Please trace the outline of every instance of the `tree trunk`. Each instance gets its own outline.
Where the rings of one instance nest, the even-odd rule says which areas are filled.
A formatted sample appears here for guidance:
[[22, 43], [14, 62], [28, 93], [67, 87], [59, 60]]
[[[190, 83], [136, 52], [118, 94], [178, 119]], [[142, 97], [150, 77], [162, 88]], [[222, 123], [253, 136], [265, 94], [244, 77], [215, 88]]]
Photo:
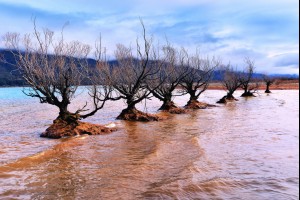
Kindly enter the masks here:
[[243, 97], [254, 97], [255, 95], [254, 96], [253, 92], [246, 90], [248, 91], [244, 91], [244, 93], [240, 96]]
[[216, 102], [219, 103], [227, 103], [229, 101], [234, 101], [232, 100], [239, 101], [234, 97], [232, 92], [228, 92], [227, 95], [222, 98], [218, 101]]
[[159, 109], [159, 110], [168, 111], [172, 109], [173, 108], [177, 108], [177, 107], [174, 102], [169, 100], [165, 100], [163, 103], [163, 104]]
[[177, 107], [173, 101], [171, 100], [172, 96], [173, 95], [165, 95], [163, 100], [163, 104], [159, 109], [159, 110], [168, 111], [174, 108], [178, 108]]
[[253, 92], [250, 91], [252, 90], [248, 90], [248, 85], [246, 86], [244, 86], [244, 93], [240, 96], [243, 97], [253, 97], [254, 96]]
[[60, 109], [59, 115], [56, 120], [62, 120], [68, 123], [69, 124], [73, 123], [77, 124], [80, 118], [80, 115], [78, 114], [69, 112], [67, 106], [68, 108], [67, 104], [66, 106], [62, 106], [58, 108]]
[[188, 105], [194, 102], [198, 102], [198, 98], [196, 97], [195, 92], [194, 93], [190, 93], [190, 98], [188, 102], [187, 101], [187, 105]]
[[198, 99], [196, 95], [196, 90], [189, 90], [188, 92], [190, 95], [190, 101], [197, 100]]
[[196, 91], [194, 90], [189, 90], [188, 93], [190, 96], [189, 101], [188, 101], [186, 106], [184, 106], [188, 108], [190, 105], [196, 104], [195, 103], [197, 104], [199, 101], [198, 102], [198, 97], [196, 95]]
[[244, 94], [248, 93], [249, 91], [248, 90], [248, 86], [245, 86], [244, 89]]
[[39, 136], [44, 137], [56, 139], [64, 137], [75, 136], [86, 134], [91, 135], [98, 135], [112, 132], [112, 131], [116, 130], [115, 128], [111, 128], [95, 124], [91, 124], [86, 122], [81, 122], [79, 121], [80, 117], [80, 115], [75, 113], [72, 113], [68, 111], [67, 106], [62, 106], [58, 108], [60, 109], [59, 116], [54, 120], [52, 125], [46, 129], [46, 131]]
[[210, 104], [202, 102], [199, 102], [198, 99], [199, 96], [196, 95], [196, 90], [191, 90], [188, 92], [190, 95], [190, 96], [189, 100], [185, 106], [185, 108], [190, 109], [205, 109], [209, 107], [215, 107], [215, 105]]
[[267, 82], [266, 87], [265, 93], [271, 93], [270, 89], [269, 91], [270, 83], [269, 85]]
[[155, 115], [151, 114], [148, 114], [140, 111], [135, 108], [135, 104], [133, 100], [129, 99], [127, 99], [127, 105], [128, 105], [126, 109], [122, 110], [122, 111], [118, 117], [116, 119], [120, 120], [137, 121], [158, 121], [159, 119], [159, 117]]
[[248, 91], [246, 92], [245, 92], [240, 96], [243, 97], [254, 97], [255, 96], [252, 92]]
[[234, 97], [232, 92], [229, 92], [228, 94], [227, 92], [226, 99], [231, 100], [235, 100], [235, 97]]
[[64, 120], [66, 119], [69, 113], [67, 107], [68, 106], [63, 106], [59, 107], [60, 112], [59, 110], [59, 114], [58, 118]]
[[164, 101], [163, 105], [159, 108], [159, 110], [167, 112], [174, 114], [180, 114], [185, 113], [185, 109], [180, 108], [176, 106], [174, 102], [170, 100], [166, 100], [168, 101]]
[[118, 117], [116, 119], [122, 120], [135, 121], [158, 121], [160, 118], [157, 116], [152, 114], [148, 114], [140, 111], [135, 108], [136, 107], [130, 107], [132, 108], [127, 107], [126, 109], [122, 110], [122, 111]]

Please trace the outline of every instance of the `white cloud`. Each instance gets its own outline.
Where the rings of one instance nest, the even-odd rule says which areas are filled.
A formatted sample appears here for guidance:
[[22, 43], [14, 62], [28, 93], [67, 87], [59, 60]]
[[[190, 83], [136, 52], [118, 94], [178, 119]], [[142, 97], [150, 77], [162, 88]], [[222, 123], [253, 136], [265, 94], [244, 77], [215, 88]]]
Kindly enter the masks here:
[[[142, 17], [148, 33], [153, 35], [160, 40], [164, 40], [165, 36], [176, 46], [182, 46], [192, 49], [199, 47], [207, 54], [221, 56], [225, 62], [230, 60], [240, 66], [245, 56], [253, 56], [256, 61], [258, 71], [279, 69], [286, 72], [294, 72], [295, 70], [288, 67], [280, 67], [276, 65], [276, 60], [273, 56], [281, 53], [298, 51], [299, 47], [299, 0], [268, 0], [264, 1], [258, 0], [247, 1], [233, 0], [212, 1], [206, 0], [154, 0], [150, 1], [128, 0], [121, 1], [117, 0], [103, 1], [91, 0], [87, 1], [83, 0], [30, 0], [26, 1], [20, 0], [0, 0], [1, 35], [7, 31], [32, 32], [31, 16], [36, 16], [39, 27], [46, 27], [58, 31], [67, 20], [71, 22], [65, 31], [68, 38], [86, 42], [92, 45], [101, 32], [103, 41], [110, 49], [109, 53], [113, 55], [115, 44], [120, 42], [127, 44], [134, 43], [136, 38], [142, 32], [138, 17]], [[293, 59], [289, 56], [284, 59]]]

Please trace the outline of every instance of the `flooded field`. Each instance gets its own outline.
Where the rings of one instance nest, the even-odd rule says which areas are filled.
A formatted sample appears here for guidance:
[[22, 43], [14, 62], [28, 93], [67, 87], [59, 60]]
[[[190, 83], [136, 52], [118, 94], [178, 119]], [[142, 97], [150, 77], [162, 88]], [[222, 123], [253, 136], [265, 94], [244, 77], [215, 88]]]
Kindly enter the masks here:
[[[39, 103], [37, 99], [26, 97], [22, 92], [22, 88], [0, 88], [0, 199], [299, 199], [299, 90], [275, 90], [269, 96], [261, 91], [255, 98], [242, 98], [240, 90], [235, 94], [239, 101], [209, 109], [193, 111], [180, 115], [168, 115], [169, 119], [157, 122], [128, 122], [114, 120], [125, 106], [122, 101], [110, 102], [94, 116], [85, 121], [101, 124], [115, 123], [119, 130], [108, 135], [92, 136], [85, 136], [55, 140], [40, 138], [39, 134], [45, 130], [56, 116], [58, 112], [55, 107]], [[200, 101], [214, 103], [226, 93], [220, 90], [209, 90], [200, 97]], [[139, 104], [139, 109], [153, 113], [160, 107], [161, 103], [156, 99]], [[81, 92], [79, 99], [75, 100], [73, 105], [74, 109], [85, 103], [85, 95]], [[188, 98], [185, 96], [174, 99], [179, 106], [184, 106]]]

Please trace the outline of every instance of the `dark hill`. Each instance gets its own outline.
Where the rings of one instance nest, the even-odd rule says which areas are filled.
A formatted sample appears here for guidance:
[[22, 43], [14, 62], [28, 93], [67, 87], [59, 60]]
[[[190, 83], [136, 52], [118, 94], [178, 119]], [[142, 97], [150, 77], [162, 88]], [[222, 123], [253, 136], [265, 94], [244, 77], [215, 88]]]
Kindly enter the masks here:
[[[11, 52], [7, 50], [0, 50], [0, 86], [25, 86], [26, 84], [25, 80], [22, 77], [14, 65], [8, 64], [9, 63], [16, 64], [15, 63], [14, 58]], [[294, 79], [298, 79], [299, 77], [298, 75], [282, 74], [284, 75], [278, 74], [273, 74], [275, 75], [270, 75], [277, 78]], [[215, 70], [213, 77], [213, 81], [219, 81], [223, 79], [223, 71], [217, 70], [216, 72]], [[96, 61], [93, 59], [88, 59], [88, 62], [91, 67], [95, 67]], [[116, 66], [117, 66], [118, 62], [114, 60], [108, 62], [111, 67]], [[263, 74], [256, 73], [254, 76], [256, 78], [262, 78]], [[2, 60], [6, 60], [8, 63], [7, 63]], [[154, 62], [156, 61], [151, 61]]]
[[[0, 86], [21, 86], [25, 85], [25, 82], [21, 75], [18, 71], [15, 66], [8, 64], [9, 63], [10, 63], [15, 64], [14, 58], [11, 52], [6, 50], [0, 50]], [[8, 63], [7, 63], [2, 61], [5, 60], [8, 62]]]

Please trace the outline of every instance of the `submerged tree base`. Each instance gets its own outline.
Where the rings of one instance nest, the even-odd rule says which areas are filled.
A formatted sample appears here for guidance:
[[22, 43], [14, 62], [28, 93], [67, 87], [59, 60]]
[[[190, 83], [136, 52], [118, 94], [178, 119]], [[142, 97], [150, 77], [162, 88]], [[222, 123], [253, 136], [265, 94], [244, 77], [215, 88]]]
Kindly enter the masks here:
[[225, 96], [215, 103], [217, 103], [224, 104], [228, 102], [238, 101], [238, 99], [237, 99], [232, 96], [226, 96], [228, 95]]
[[186, 110], [182, 108], [177, 107], [174, 102], [170, 101], [172, 102], [165, 103], [161, 106], [159, 110], [164, 111], [162, 112], [167, 112], [173, 114], [181, 114], [186, 113]]
[[152, 114], [145, 113], [138, 110], [134, 108], [135, 109], [124, 109], [121, 113], [116, 119], [120, 120], [137, 121], [145, 121], [143, 122], [150, 121], [157, 121], [161, 119], [159, 116]]
[[243, 97], [255, 97], [254, 93], [252, 92], [251, 92], [247, 91], [249, 92], [245, 92], [240, 96]]
[[72, 136], [76, 136], [85, 134], [92, 135], [98, 135], [110, 133], [116, 130], [115, 128], [110, 128], [103, 126], [95, 124], [93, 124], [85, 122], [80, 122], [80, 121], [69, 123], [65, 121], [60, 119], [56, 119], [50, 127], [46, 129], [46, 131], [39, 136], [44, 137], [56, 139], [64, 137]]
[[172, 108], [168, 110], [163, 110], [161, 111], [167, 112], [173, 114], [182, 114], [186, 113], [186, 110], [182, 108], [176, 107], [177, 108]]
[[193, 101], [189, 101], [185, 107], [187, 109], [205, 109], [209, 107], [217, 107], [214, 105], [202, 102], [200, 102], [197, 100], [191, 100]]
[[270, 90], [266, 90], [265, 93], [271, 93], [271, 91]]

